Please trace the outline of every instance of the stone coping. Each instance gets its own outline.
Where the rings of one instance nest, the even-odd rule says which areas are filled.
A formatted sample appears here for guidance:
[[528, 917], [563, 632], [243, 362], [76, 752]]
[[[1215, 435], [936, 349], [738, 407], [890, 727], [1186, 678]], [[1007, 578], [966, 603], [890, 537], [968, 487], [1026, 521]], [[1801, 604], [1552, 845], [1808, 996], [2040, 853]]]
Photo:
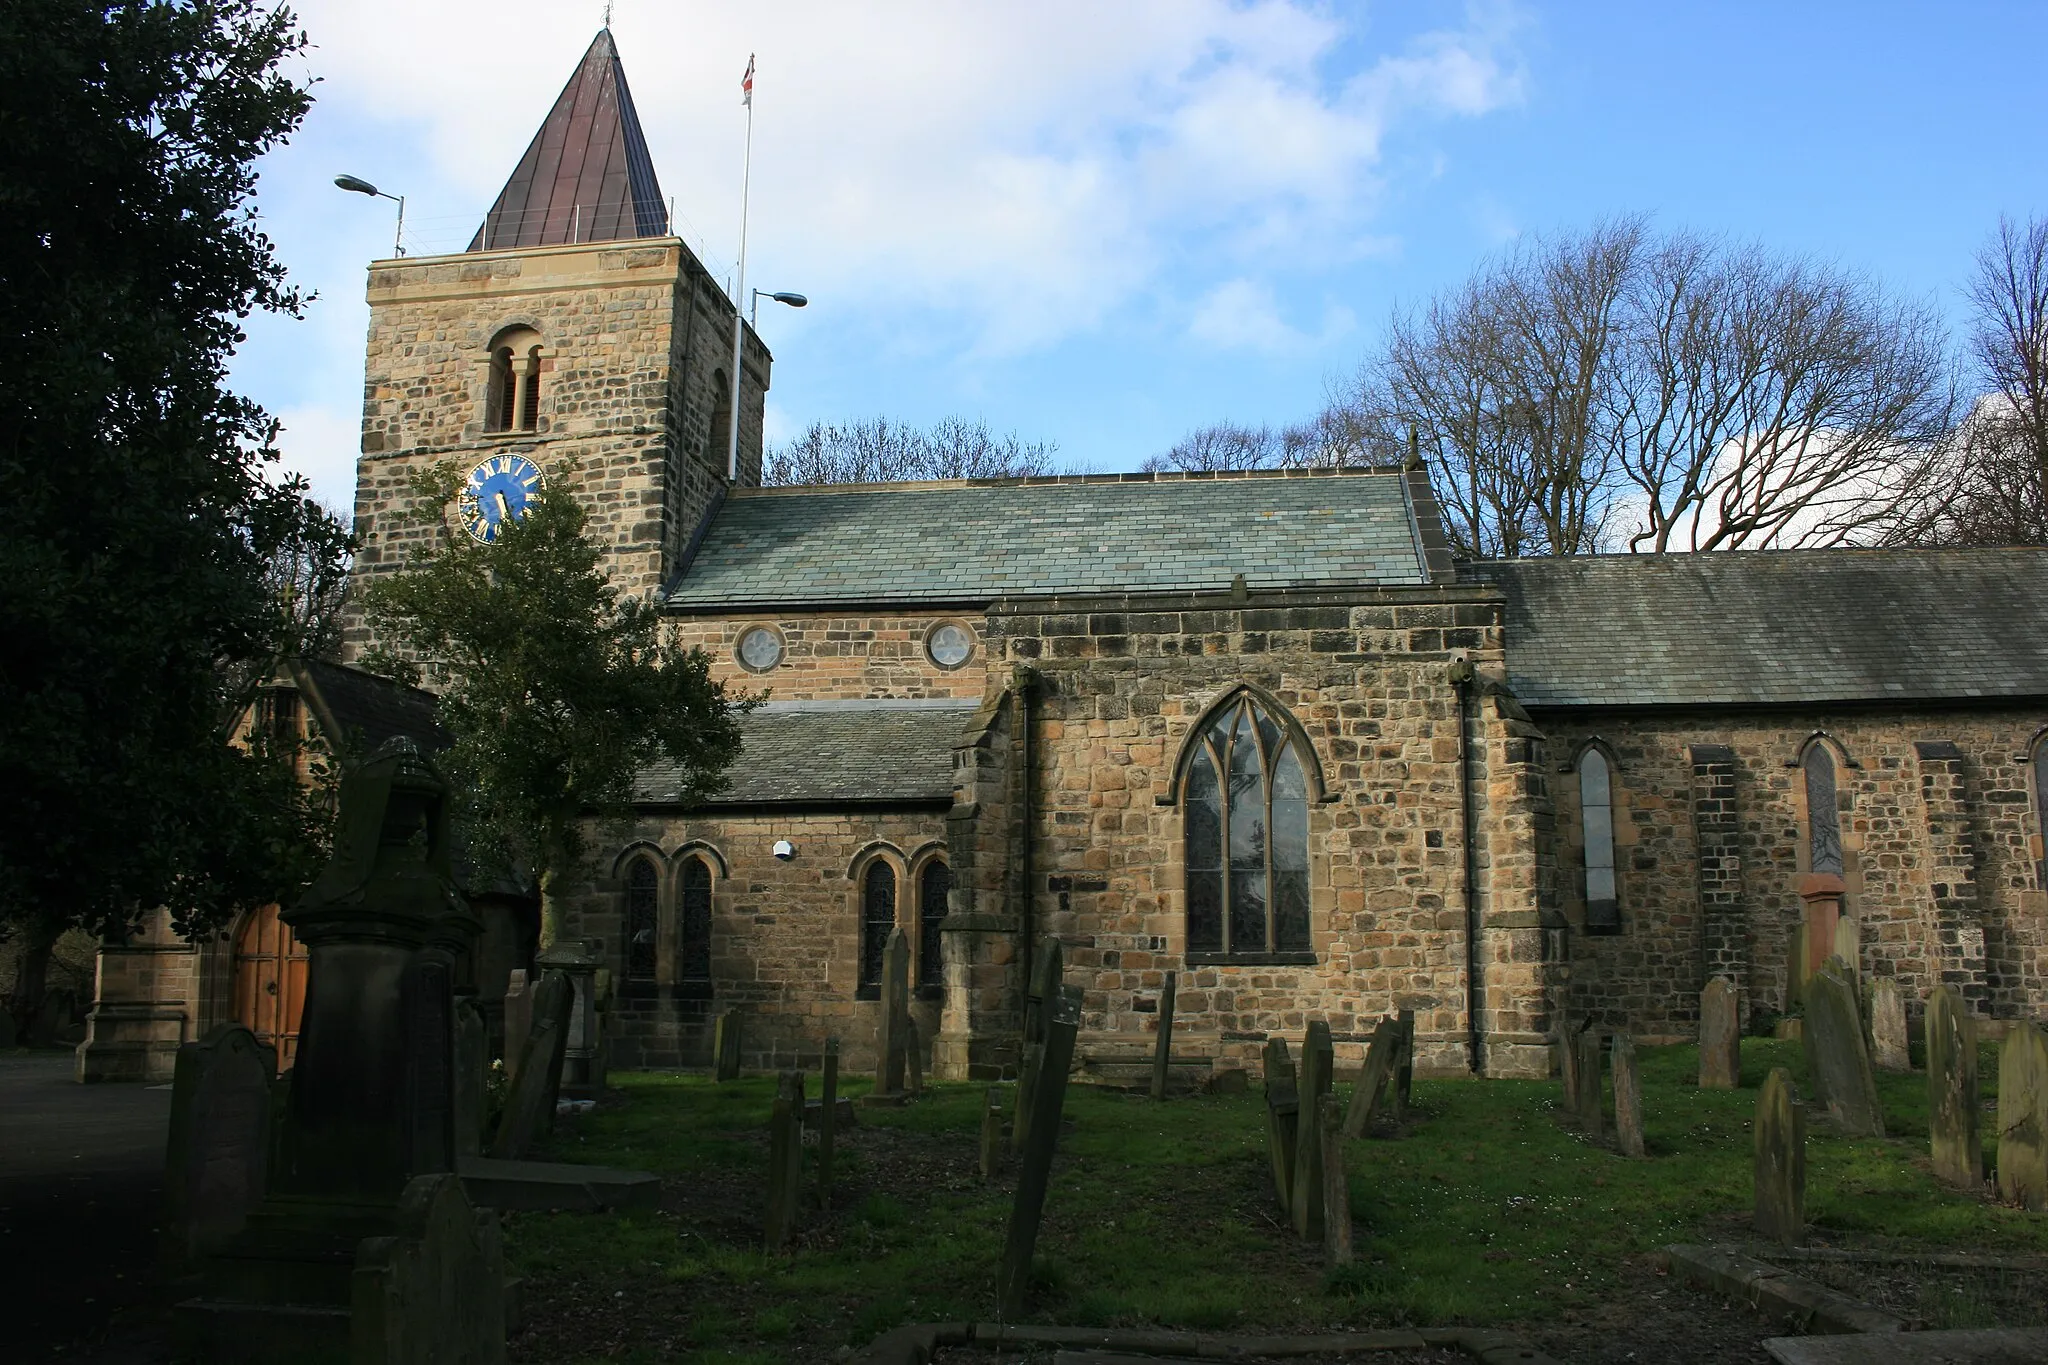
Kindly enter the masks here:
[[1711, 1247], [1678, 1244], [1665, 1247], [1659, 1257], [1670, 1272], [1748, 1306], [1766, 1316], [1786, 1321], [1799, 1333], [1898, 1333], [1907, 1329], [1904, 1320], [1832, 1291], [1817, 1283], [1750, 1256]]
[[1341, 1353], [1367, 1359], [1375, 1352], [1442, 1347], [1457, 1349], [1488, 1365], [1561, 1365], [1554, 1359], [1503, 1333], [1481, 1329], [1432, 1329], [1316, 1334], [1227, 1335], [1159, 1330], [1125, 1330], [984, 1323], [910, 1324], [879, 1336], [856, 1360], [863, 1365], [929, 1365], [940, 1347], [1010, 1345], [1126, 1352], [1136, 1355], [1201, 1360], [1239, 1360], [1254, 1356], [1278, 1357]]

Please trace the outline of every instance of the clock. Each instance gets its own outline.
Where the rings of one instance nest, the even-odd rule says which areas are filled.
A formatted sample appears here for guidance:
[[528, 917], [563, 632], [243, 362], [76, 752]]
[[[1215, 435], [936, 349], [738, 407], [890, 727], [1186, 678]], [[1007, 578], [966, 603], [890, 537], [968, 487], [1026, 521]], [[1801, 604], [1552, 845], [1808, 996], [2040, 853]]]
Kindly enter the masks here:
[[500, 454], [486, 458], [470, 471], [459, 496], [458, 506], [462, 521], [473, 538], [485, 544], [493, 543], [503, 525], [524, 515], [541, 486], [540, 469], [522, 455]]

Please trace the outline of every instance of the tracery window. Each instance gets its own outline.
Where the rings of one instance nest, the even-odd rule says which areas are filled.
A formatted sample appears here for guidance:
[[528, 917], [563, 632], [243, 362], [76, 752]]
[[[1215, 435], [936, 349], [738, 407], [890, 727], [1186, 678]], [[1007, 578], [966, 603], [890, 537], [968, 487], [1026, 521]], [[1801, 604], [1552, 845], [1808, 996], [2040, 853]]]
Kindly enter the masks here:
[[1843, 875], [1844, 861], [1838, 811], [1836, 765], [1827, 744], [1816, 742], [1810, 744], [1802, 761], [1808, 821], [1809, 867], [1810, 872]]
[[896, 876], [894, 868], [882, 858], [876, 858], [868, 866], [862, 878], [862, 913], [858, 984], [862, 989], [878, 990], [882, 982], [883, 958], [889, 935], [896, 925]]
[[1310, 952], [1308, 836], [1308, 788], [1305, 760], [1284, 722], [1247, 693], [1213, 713], [1197, 736], [1185, 776], [1186, 902], [1188, 953], [1248, 957]]
[[1588, 931], [1614, 931], [1620, 928], [1616, 877], [1611, 764], [1599, 748], [1588, 748], [1579, 761], [1580, 808], [1584, 851], [1584, 890]]
[[636, 858], [629, 864], [626, 892], [625, 941], [626, 948], [625, 975], [628, 980], [653, 980], [655, 976], [658, 911], [658, 875], [652, 862], [646, 858]]
[[919, 883], [919, 935], [917, 974], [917, 984], [921, 987], [937, 987], [943, 984], [941, 952], [941, 926], [946, 915], [950, 883], [950, 868], [942, 861], [934, 859], [923, 867]]
[[711, 875], [704, 858], [693, 856], [686, 860], [681, 869], [679, 907], [679, 979], [684, 982], [709, 982], [711, 978], [710, 932], [711, 928]]

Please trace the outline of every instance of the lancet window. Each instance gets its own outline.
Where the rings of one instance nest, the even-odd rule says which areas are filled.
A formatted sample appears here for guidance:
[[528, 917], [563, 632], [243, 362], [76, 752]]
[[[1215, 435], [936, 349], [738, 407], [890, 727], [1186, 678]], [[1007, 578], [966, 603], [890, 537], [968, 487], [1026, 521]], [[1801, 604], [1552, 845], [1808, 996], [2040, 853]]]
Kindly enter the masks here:
[[1187, 952], [1250, 958], [1310, 952], [1307, 759], [1285, 721], [1247, 692], [1210, 715], [1195, 738], [1184, 781]]

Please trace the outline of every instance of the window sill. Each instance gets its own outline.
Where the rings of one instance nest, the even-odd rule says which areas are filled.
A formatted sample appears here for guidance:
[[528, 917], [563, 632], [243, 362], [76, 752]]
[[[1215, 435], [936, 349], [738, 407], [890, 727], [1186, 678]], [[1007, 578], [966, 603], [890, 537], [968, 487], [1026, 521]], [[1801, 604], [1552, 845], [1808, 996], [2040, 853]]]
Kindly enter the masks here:
[[1313, 952], [1244, 953], [1238, 954], [1203, 952], [1186, 953], [1184, 960], [1188, 966], [1314, 966], [1319, 961]]

